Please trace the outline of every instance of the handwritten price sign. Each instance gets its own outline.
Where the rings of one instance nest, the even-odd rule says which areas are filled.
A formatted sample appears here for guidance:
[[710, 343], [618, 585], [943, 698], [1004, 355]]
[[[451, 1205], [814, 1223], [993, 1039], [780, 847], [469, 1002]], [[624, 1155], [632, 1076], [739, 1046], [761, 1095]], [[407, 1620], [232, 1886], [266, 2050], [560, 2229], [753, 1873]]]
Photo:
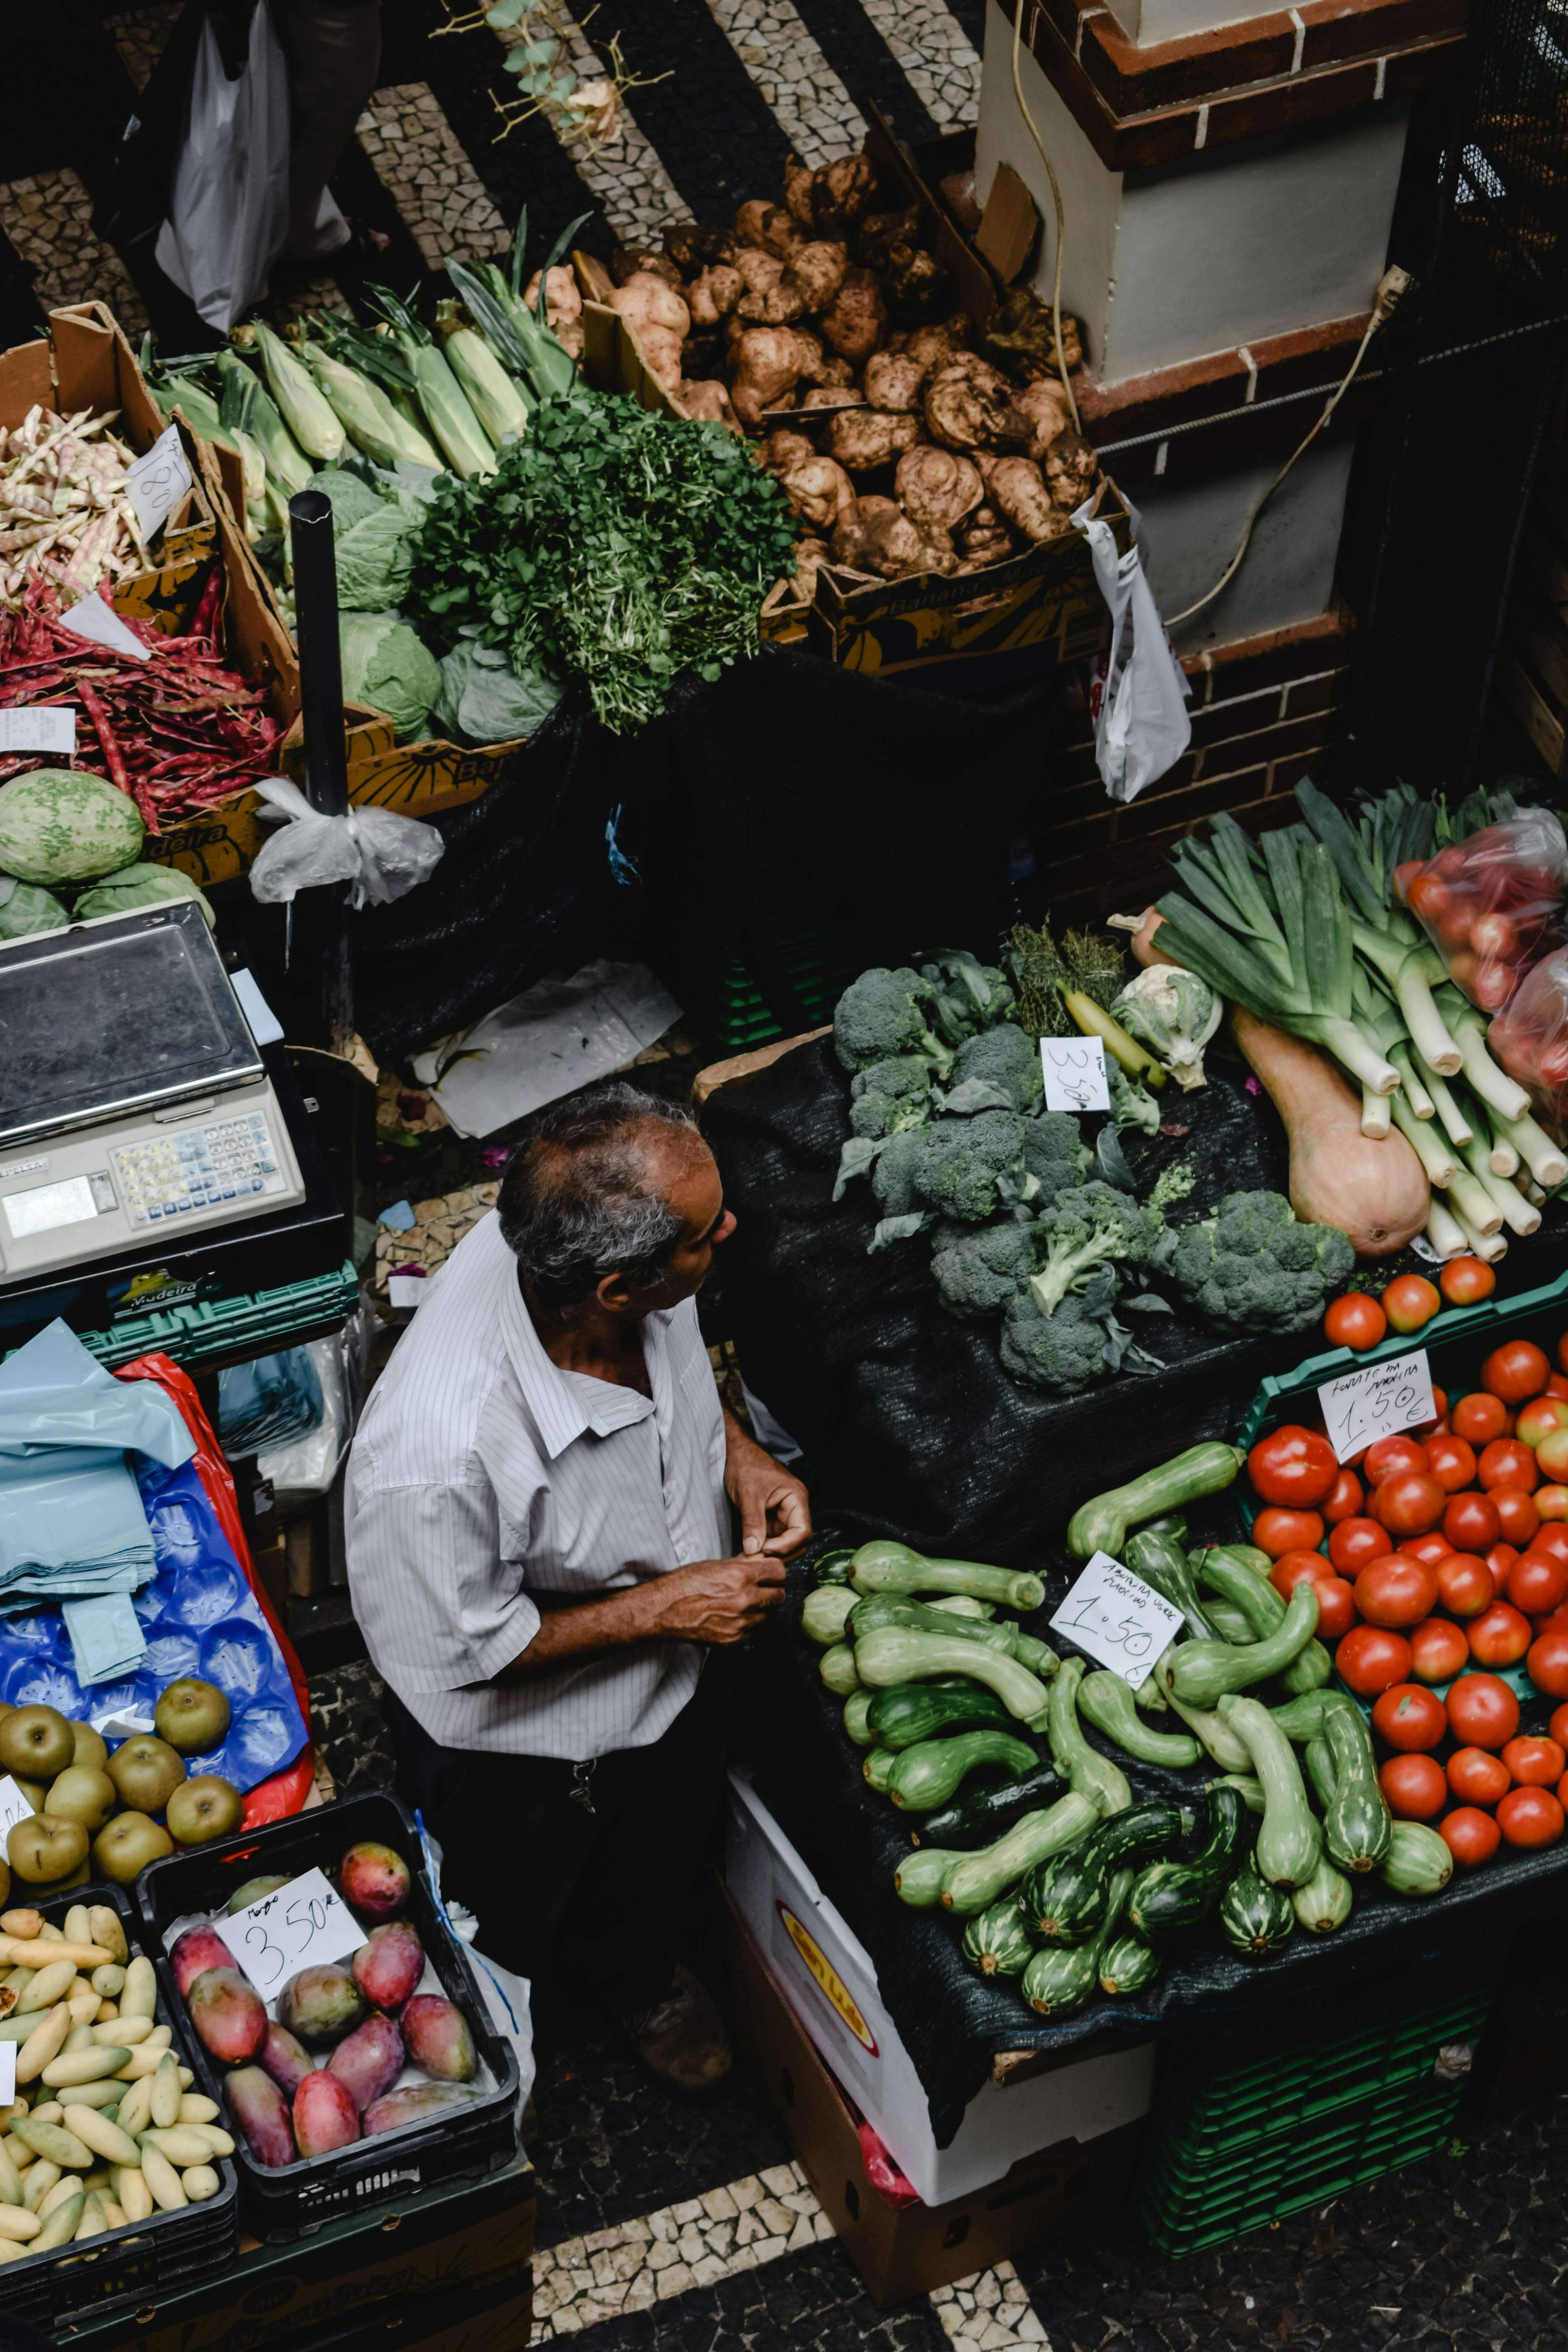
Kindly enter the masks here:
[[318, 1867], [312, 1869], [223, 1922], [219, 1931], [258, 1991], [267, 1999], [305, 1966], [342, 1960], [366, 1942], [368, 1936]]
[[193, 488], [191, 473], [181, 444], [177, 426], [172, 423], [150, 448], [128, 468], [124, 483], [143, 542], [151, 542], [175, 508]]
[[1103, 1043], [1097, 1036], [1041, 1039], [1041, 1051], [1047, 1109], [1080, 1113], [1109, 1109], [1110, 1106]]
[[1381, 1437], [1415, 1427], [1436, 1417], [1426, 1351], [1417, 1350], [1386, 1361], [1361, 1366], [1319, 1389], [1328, 1438], [1342, 1464]]
[[1183, 1626], [1182, 1613], [1172, 1603], [1110, 1556], [1097, 1550], [1049, 1622], [1099, 1664], [1121, 1675], [1133, 1691], [1141, 1687]]

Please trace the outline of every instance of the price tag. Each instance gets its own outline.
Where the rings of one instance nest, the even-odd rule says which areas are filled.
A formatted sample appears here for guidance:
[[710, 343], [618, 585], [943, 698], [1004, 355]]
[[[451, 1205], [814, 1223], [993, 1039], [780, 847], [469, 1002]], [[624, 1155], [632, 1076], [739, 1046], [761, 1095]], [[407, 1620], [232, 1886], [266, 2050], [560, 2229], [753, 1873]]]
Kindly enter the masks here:
[[223, 1922], [221, 1935], [258, 1991], [268, 2000], [304, 1966], [341, 1961], [367, 1942], [367, 1934], [318, 1867], [312, 1869]]
[[10, 2105], [16, 2102], [16, 2069], [18, 2045], [14, 2042], [0, 2042], [0, 2105]]
[[1122, 1676], [1132, 1690], [1140, 1688], [1184, 1623], [1180, 1610], [1110, 1555], [1097, 1550], [1049, 1622], [1098, 1663]]
[[33, 1808], [13, 1777], [6, 1775], [0, 1779], [0, 1843], [14, 1825], [33, 1819]]
[[71, 758], [75, 756], [77, 733], [75, 710], [56, 707], [44, 706], [32, 708], [14, 708], [0, 712], [0, 754], [45, 753]]
[[146, 453], [133, 462], [125, 475], [125, 486], [143, 541], [150, 543], [170, 515], [193, 487], [192, 476], [181, 444], [178, 427], [172, 423]]
[[60, 615], [60, 624], [75, 635], [132, 658], [143, 661], [150, 658], [149, 649], [136, 637], [100, 593], [94, 593]]
[[1328, 1437], [1341, 1464], [1380, 1438], [1409, 1429], [1436, 1418], [1426, 1350], [1418, 1349], [1398, 1358], [1362, 1366], [1319, 1388]]
[[1078, 1113], [1110, 1109], [1110, 1105], [1103, 1042], [1098, 1037], [1077, 1036], [1040, 1040], [1047, 1110]]

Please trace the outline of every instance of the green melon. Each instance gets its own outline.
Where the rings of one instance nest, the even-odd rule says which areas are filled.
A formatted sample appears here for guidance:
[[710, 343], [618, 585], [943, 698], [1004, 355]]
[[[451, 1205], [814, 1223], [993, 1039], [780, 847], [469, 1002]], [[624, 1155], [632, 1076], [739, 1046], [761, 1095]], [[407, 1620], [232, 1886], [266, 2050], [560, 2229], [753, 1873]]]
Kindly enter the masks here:
[[69, 770], [39, 769], [16, 777], [0, 788], [0, 870], [25, 882], [49, 886], [93, 878], [120, 869], [137, 859], [146, 830], [132, 800], [113, 785], [91, 774]]

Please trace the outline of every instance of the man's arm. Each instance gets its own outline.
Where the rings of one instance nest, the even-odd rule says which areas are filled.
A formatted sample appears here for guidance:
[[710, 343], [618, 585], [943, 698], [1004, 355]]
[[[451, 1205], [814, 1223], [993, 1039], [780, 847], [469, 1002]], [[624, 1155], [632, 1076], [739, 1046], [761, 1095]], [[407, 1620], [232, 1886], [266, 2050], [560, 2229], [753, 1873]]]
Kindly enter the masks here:
[[741, 1515], [743, 1555], [789, 1559], [810, 1539], [813, 1530], [807, 1488], [750, 1436], [726, 1407], [723, 1415], [727, 1452], [725, 1490]]
[[568, 1665], [654, 1641], [685, 1641], [720, 1647], [742, 1641], [783, 1598], [784, 1571], [780, 1560], [762, 1556], [700, 1561], [589, 1601], [545, 1610], [538, 1630], [524, 1650], [493, 1678], [500, 1685], [513, 1685]]

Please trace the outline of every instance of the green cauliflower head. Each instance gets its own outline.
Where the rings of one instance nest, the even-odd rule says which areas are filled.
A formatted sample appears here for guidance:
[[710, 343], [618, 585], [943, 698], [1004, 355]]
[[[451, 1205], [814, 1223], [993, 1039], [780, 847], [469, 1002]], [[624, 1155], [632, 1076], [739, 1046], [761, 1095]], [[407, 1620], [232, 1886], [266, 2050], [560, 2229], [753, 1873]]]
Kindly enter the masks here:
[[1284, 1195], [1261, 1191], [1225, 1195], [1212, 1218], [1186, 1227], [1178, 1237], [1169, 1270], [1182, 1297], [1218, 1328], [1261, 1335], [1295, 1333], [1310, 1328], [1321, 1318], [1327, 1298], [1346, 1280], [1355, 1257], [1349, 1238], [1336, 1227], [1299, 1223]]

